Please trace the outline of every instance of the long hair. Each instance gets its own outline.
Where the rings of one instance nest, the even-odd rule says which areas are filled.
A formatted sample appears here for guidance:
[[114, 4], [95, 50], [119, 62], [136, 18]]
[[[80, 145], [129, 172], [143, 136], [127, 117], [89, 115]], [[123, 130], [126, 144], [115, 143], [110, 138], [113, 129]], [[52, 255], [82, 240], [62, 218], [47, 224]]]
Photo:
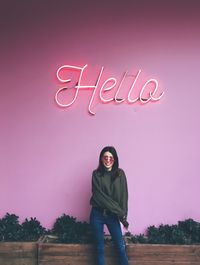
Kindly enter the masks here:
[[114, 160], [114, 164], [113, 164], [111, 172], [112, 176], [112, 180], [114, 181], [119, 175], [119, 161], [118, 156], [116, 150], [113, 146], [107, 146], [103, 148], [100, 154], [99, 159], [99, 164], [97, 170], [98, 172], [102, 174], [106, 172], [106, 170], [103, 164], [102, 159], [103, 156], [105, 152], [110, 152], [113, 156]]

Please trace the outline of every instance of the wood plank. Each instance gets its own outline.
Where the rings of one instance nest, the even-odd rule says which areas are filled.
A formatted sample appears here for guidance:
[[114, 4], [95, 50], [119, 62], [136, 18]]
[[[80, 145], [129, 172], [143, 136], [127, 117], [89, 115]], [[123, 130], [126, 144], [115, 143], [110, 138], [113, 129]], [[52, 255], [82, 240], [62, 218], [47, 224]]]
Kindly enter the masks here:
[[1, 242], [0, 245], [0, 265], [37, 265], [38, 255], [37, 247], [37, 243], [23, 242]]
[[164, 261], [152, 261], [154, 262], [150, 261], [145, 262], [141, 261], [135, 261], [131, 260], [130, 262], [129, 260], [129, 265], [199, 265], [199, 262], [188, 262], [190, 263], [186, 262], [186, 263], [181, 261], [181, 262], [176, 261], [174, 262], [169, 262], [162, 260]]
[[129, 245], [127, 248], [127, 255], [131, 258], [135, 258], [136, 260], [149, 261], [147, 260], [158, 261], [163, 260], [168, 261], [175, 262], [173, 261], [188, 262], [199, 262], [200, 265], [200, 246], [193, 245], [189, 246], [163, 245], [137, 245], [133, 246]]
[[[196, 245], [187, 246], [183, 245], [165, 245], [135, 244], [131, 244], [126, 246], [128, 256], [130, 265], [200, 265], [200, 246]], [[38, 265], [77, 265], [95, 265], [95, 256], [94, 254], [95, 250], [94, 246], [90, 245], [83, 245], [49, 244], [40, 244], [39, 247], [39, 254]], [[113, 245], [107, 245], [105, 249], [106, 261], [106, 265], [117, 265], [116, 251]]]

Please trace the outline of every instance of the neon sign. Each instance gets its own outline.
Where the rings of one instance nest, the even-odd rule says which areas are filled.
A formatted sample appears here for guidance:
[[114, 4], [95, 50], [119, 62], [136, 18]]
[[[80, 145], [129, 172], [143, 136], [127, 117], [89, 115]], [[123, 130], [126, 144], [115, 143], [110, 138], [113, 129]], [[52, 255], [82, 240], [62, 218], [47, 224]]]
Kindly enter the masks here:
[[[65, 65], [59, 67], [56, 74], [57, 78], [60, 82], [65, 84], [65, 86], [58, 89], [55, 96], [55, 100], [58, 105], [63, 108], [70, 107], [76, 100], [81, 89], [89, 89], [93, 90], [93, 92], [88, 105], [88, 110], [90, 114], [95, 115], [95, 113], [92, 109], [92, 105], [94, 101], [94, 97], [99, 93], [99, 97], [101, 102], [108, 103], [113, 101], [118, 104], [124, 102], [126, 98], [120, 98], [119, 95], [122, 89], [122, 85], [125, 81], [125, 79], [129, 76], [127, 71], [125, 71], [121, 80], [118, 85], [117, 79], [113, 77], [106, 79], [100, 86], [100, 81], [102, 81], [102, 75], [105, 67], [101, 67], [100, 71], [97, 78], [95, 85], [82, 85], [82, 81], [83, 75], [87, 66], [87, 64], [82, 67], [77, 66]], [[143, 84], [138, 95], [134, 98], [132, 98], [133, 90], [138, 80], [142, 70], [140, 69], [134, 77], [134, 79], [128, 93], [127, 100], [128, 103], [134, 103], [138, 101], [144, 105], [150, 101], [157, 101], [161, 99], [164, 94], [164, 91], [158, 95], [158, 81], [155, 79], [150, 79]], [[59, 96], [60, 94], [66, 92], [64, 91], [70, 88], [66, 86], [66, 84], [72, 82], [72, 78], [64, 79], [61, 75], [62, 71], [69, 73], [73, 73], [78, 71], [79, 75], [78, 76], [78, 82], [74, 86], [75, 93], [72, 100], [66, 103], [60, 101]], [[115, 91], [113, 96], [109, 98], [105, 98], [104, 95], [107, 91]], [[150, 85], [154, 87], [149, 91], [148, 96], [145, 93]], [[117, 92], [113, 89], [117, 87]]]

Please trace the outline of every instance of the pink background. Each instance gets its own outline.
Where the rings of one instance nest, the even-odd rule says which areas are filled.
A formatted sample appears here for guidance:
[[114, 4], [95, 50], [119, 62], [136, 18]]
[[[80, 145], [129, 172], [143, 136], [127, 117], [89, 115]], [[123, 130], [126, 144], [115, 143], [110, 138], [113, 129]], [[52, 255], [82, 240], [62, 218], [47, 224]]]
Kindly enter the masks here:
[[[200, 104], [199, 74], [200, 64], [200, 21], [198, 1], [59, 1], [3, 1], [1, 9], [1, 26], [0, 71], [1, 79], [0, 116], [1, 120], [0, 155], [0, 218], [7, 212], [19, 215], [21, 220], [27, 217], [37, 217], [43, 225], [50, 228], [57, 217], [64, 213], [72, 215], [78, 219], [88, 221], [90, 208], [89, 201], [91, 194], [91, 171], [97, 167], [99, 154], [104, 145], [114, 145], [118, 152], [121, 167], [126, 171], [129, 189], [129, 212], [130, 232], [143, 233], [149, 225], [170, 224], [190, 217], [200, 222], [199, 203], [200, 199], [199, 186], [200, 186], [199, 171], [200, 126], [199, 122]], [[105, 104], [99, 102], [93, 107], [97, 114], [93, 117], [86, 111], [92, 92], [85, 90], [80, 92], [78, 99], [71, 108], [61, 109], [55, 104], [54, 97], [57, 90], [61, 85], [56, 79], [56, 70], [63, 64], [82, 66], [88, 63], [88, 83], [94, 81], [101, 67], [105, 67], [104, 79], [113, 76], [120, 79], [125, 69], [134, 74], [141, 68], [144, 80], [155, 77], [159, 82], [159, 89], [166, 93], [159, 102], [144, 105], [123, 103], [118, 105], [113, 103]]]

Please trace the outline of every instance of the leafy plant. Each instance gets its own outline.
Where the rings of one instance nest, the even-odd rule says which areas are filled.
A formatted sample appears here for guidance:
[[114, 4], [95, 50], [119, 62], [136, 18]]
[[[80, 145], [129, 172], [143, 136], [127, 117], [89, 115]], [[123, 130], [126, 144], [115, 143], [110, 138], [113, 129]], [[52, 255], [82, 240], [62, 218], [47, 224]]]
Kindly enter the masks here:
[[91, 236], [90, 226], [88, 223], [84, 222], [77, 222], [75, 218], [71, 216], [63, 214], [61, 217], [57, 218], [52, 230], [52, 233], [57, 235], [62, 243], [86, 243], [90, 242], [92, 237]]
[[184, 221], [179, 221], [178, 223], [178, 227], [180, 231], [184, 234], [186, 238], [186, 242], [187, 244], [196, 243], [200, 243], [200, 223], [196, 222], [192, 219], [187, 219]]
[[178, 226], [179, 225], [172, 225], [171, 239], [170, 242], [172, 244], [187, 244], [187, 237], [185, 235], [184, 231], [181, 230]]
[[138, 234], [140, 235], [135, 235], [131, 237], [131, 243], [139, 243], [144, 244], [148, 243], [148, 241], [147, 237], [143, 234]]
[[17, 215], [7, 213], [0, 221], [0, 240], [3, 241], [20, 241], [22, 237], [22, 227], [19, 223], [18, 216], [15, 216]]
[[147, 233], [148, 243], [152, 243], [157, 244], [155, 243], [159, 244], [159, 232], [157, 228], [153, 225], [154, 226], [149, 226], [147, 229]]
[[153, 226], [148, 227], [147, 232], [148, 243], [159, 244], [191, 244], [200, 243], [200, 223], [196, 222], [195, 221], [191, 219], [187, 219], [187, 220], [178, 222], [178, 225], [161, 225], [157, 228]]
[[29, 221], [27, 218], [26, 218], [24, 222], [22, 224], [22, 229], [23, 233], [22, 237], [23, 241], [37, 241], [40, 237], [46, 233], [46, 229], [45, 228], [41, 226], [40, 222], [35, 218], [33, 218], [31, 217]]
[[[93, 237], [90, 225], [86, 222], [81, 222], [77, 221], [74, 217], [67, 215], [63, 214], [61, 217], [57, 218], [52, 230], [46, 230], [40, 223], [36, 218], [25, 219], [25, 220], [21, 225], [19, 222], [19, 217], [14, 214], [7, 213], [0, 221], [0, 241], [37, 241], [42, 235], [51, 234], [58, 236], [60, 242], [65, 243], [90, 243], [93, 241]], [[196, 222], [192, 219], [188, 219], [184, 221], [179, 221], [178, 224], [172, 225], [164, 225], [162, 224], [158, 227], [152, 226], [148, 226], [146, 235], [142, 234], [137, 235], [133, 235], [129, 232], [125, 234], [125, 239], [127, 243], [138, 243], [161, 244], [200, 244], [200, 223]], [[104, 237], [106, 242], [110, 242], [112, 238], [108, 238]]]

